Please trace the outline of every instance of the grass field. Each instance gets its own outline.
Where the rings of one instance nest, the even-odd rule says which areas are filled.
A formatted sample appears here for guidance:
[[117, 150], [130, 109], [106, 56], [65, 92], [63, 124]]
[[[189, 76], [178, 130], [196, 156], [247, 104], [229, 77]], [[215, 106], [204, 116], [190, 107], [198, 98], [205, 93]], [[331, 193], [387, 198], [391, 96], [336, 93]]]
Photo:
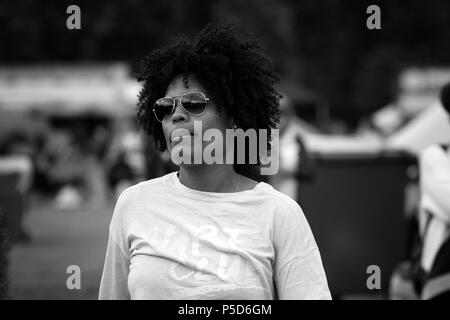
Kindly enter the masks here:
[[[30, 243], [13, 245], [10, 255], [10, 291], [12, 299], [96, 299], [106, 250], [109, 223], [112, 215], [113, 205], [105, 205], [95, 209], [57, 210], [48, 203], [32, 203], [31, 208], [25, 217], [24, 224], [32, 238]], [[81, 289], [68, 290], [66, 283], [69, 276], [66, 272], [69, 265], [76, 265], [80, 267], [81, 273]]]

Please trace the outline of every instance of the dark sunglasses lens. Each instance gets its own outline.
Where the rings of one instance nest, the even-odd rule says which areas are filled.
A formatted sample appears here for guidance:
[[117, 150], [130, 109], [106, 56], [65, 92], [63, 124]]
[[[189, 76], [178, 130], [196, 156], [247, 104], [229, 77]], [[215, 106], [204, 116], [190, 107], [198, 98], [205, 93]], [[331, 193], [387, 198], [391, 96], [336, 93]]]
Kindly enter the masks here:
[[173, 108], [173, 100], [169, 98], [162, 98], [164, 99], [160, 99], [155, 103], [154, 108], [156, 118], [160, 121], [161, 121], [170, 114]]
[[188, 93], [190, 94], [183, 95], [181, 98], [181, 102], [186, 111], [190, 112], [191, 114], [198, 115], [205, 111], [206, 107], [206, 101], [205, 97], [201, 94], [197, 93]]

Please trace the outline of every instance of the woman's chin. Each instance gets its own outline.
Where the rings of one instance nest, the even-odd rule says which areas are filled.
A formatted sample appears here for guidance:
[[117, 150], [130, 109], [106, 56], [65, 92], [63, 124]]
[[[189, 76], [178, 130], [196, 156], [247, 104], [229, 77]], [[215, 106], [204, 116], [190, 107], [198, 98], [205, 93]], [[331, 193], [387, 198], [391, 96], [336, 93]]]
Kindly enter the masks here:
[[[200, 155], [200, 157], [198, 156], [196, 157], [200, 159], [195, 159], [194, 154], [194, 150], [192, 147], [188, 146], [183, 146], [182, 143], [177, 144], [171, 148], [170, 155], [171, 153], [171, 159], [173, 163], [180, 166], [185, 165], [189, 165], [189, 166], [202, 164], [203, 162], [202, 155], [202, 151], [201, 150], [197, 150], [198, 155]], [[200, 162], [201, 163], [196, 163], [196, 162]], [[196, 161], [193, 160], [198, 160]]]

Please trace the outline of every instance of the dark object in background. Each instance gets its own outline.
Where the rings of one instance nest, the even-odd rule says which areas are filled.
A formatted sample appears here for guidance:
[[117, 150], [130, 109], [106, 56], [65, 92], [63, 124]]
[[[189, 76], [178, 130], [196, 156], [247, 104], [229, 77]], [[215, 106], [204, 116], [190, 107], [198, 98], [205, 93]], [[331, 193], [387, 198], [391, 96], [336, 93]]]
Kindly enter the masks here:
[[[330, 289], [334, 297], [357, 294], [386, 294], [391, 273], [395, 267], [405, 257], [405, 226], [404, 207], [405, 187], [408, 181], [407, 168], [417, 164], [416, 158], [408, 154], [393, 152], [388, 153], [349, 155], [314, 155], [316, 167], [313, 182], [302, 185], [299, 189], [300, 203], [311, 226], [320, 250]], [[381, 290], [368, 290], [367, 285], [368, 274], [366, 269], [372, 265], [380, 266], [381, 273]]]
[[5, 174], [0, 175], [0, 209], [3, 213], [5, 221], [6, 228], [9, 238], [12, 243], [22, 240], [23, 233], [22, 226], [23, 204], [23, 200], [19, 191], [15, 187], [19, 178], [19, 174], [15, 173]]
[[108, 177], [109, 185], [113, 189], [122, 181], [133, 182], [135, 178], [135, 174], [126, 159], [126, 154], [123, 152], [118, 155], [116, 162], [109, 169]]
[[10, 247], [8, 239], [8, 234], [6, 224], [6, 217], [3, 210], [0, 207], [0, 300], [4, 300], [9, 299], [9, 255]]
[[450, 295], [450, 238], [449, 236], [440, 248], [433, 263], [432, 268], [429, 273], [422, 292], [422, 298], [426, 300], [445, 300], [449, 301]]
[[444, 107], [449, 114], [450, 116], [450, 82], [443, 86], [443, 87], [441, 90], [440, 96], [441, 102]]
[[296, 140], [298, 144], [300, 149], [299, 156], [300, 162], [298, 170], [296, 174], [296, 177], [300, 183], [308, 183], [313, 181], [314, 177], [315, 169], [315, 165], [313, 157], [300, 136], [297, 136]]

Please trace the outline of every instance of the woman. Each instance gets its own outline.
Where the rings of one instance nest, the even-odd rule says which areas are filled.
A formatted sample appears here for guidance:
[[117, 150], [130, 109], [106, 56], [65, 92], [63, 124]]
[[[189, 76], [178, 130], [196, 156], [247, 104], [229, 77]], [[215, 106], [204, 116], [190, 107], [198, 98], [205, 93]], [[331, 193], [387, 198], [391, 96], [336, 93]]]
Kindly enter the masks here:
[[[310, 228], [301, 209], [295, 201], [265, 183], [253, 180], [256, 164], [206, 164], [204, 160], [190, 165], [188, 160], [180, 164], [179, 171], [132, 186], [122, 193], [116, 205], [110, 227], [109, 241], [99, 295], [101, 299], [331, 299], [319, 252]], [[157, 148], [162, 151], [168, 149], [172, 156], [183, 149], [189, 159], [195, 158], [196, 147], [192, 142], [195, 138], [194, 121], [201, 124], [203, 130], [215, 130], [225, 135], [226, 130], [236, 128], [257, 130], [275, 128], [279, 117], [279, 96], [272, 86], [277, 79], [270, 63], [256, 42], [247, 40], [231, 26], [208, 25], [193, 41], [180, 37], [170, 45], [151, 53], [144, 59], [139, 80], [145, 82], [140, 93], [137, 116], [145, 131], [154, 138]], [[227, 142], [224, 147], [224, 155], [238, 150]], [[203, 141], [200, 147], [205, 148], [208, 144]]]

